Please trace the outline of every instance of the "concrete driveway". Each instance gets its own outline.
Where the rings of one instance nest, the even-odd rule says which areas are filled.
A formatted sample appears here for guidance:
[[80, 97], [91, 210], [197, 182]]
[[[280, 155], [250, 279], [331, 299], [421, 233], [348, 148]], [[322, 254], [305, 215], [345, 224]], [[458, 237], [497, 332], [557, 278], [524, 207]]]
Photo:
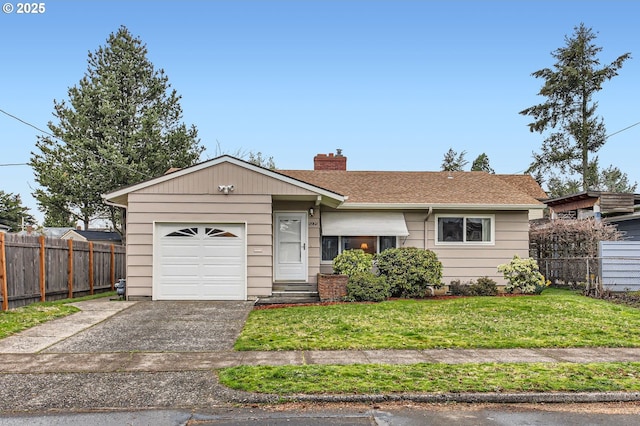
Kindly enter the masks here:
[[139, 302], [97, 324], [45, 349], [42, 353], [102, 353], [125, 352], [208, 352], [232, 349], [236, 338], [241, 331], [247, 317], [253, 306], [253, 302], [242, 301], [155, 301], [153, 302]]

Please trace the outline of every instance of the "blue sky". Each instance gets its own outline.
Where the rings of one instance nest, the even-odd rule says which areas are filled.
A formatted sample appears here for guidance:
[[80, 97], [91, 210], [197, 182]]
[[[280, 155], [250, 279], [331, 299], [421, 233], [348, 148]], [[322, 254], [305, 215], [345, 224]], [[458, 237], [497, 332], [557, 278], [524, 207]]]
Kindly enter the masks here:
[[[466, 151], [469, 162], [486, 152], [496, 173], [522, 173], [531, 162], [531, 152], [539, 150], [543, 136], [528, 132], [528, 119], [517, 112], [544, 100], [537, 95], [543, 82], [530, 74], [554, 63], [551, 52], [565, 44], [564, 40], [581, 21], [598, 33], [596, 44], [604, 48], [599, 57], [604, 64], [629, 51], [633, 57], [596, 97], [609, 134], [640, 122], [640, 35], [638, 29], [639, 1], [241, 1], [49, 1], [43, 14], [0, 13], [0, 108], [42, 129], [53, 118], [53, 100], [68, 100], [67, 88], [76, 85], [86, 71], [88, 51], [95, 51], [122, 24], [147, 45], [149, 59], [166, 73], [173, 88], [182, 96], [183, 122], [197, 126], [201, 141], [207, 148], [201, 160], [216, 156], [218, 144], [223, 152], [252, 151], [272, 156], [280, 169], [311, 169], [314, 155], [342, 149], [351, 170], [439, 170], [446, 150]], [[639, 183], [640, 124], [611, 137], [599, 153], [601, 166], [615, 165]], [[0, 113], [0, 164], [28, 162], [39, 131]], [[39, 221], [43, 217], [30, 194], [37, 185], [29, 166], [0, 166], [0, 190], [19, 194]]]

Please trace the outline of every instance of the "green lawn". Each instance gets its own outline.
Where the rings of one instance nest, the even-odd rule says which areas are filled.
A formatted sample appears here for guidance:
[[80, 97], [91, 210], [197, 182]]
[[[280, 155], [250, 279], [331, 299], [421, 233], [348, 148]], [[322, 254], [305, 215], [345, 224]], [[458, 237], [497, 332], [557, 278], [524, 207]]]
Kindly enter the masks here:
[[[348, 304], [257, 310], [252, 312], [236, 345], [237, 350], [314, 350], [468, 348], [596, 347], [640, 347], [640, 309], [585, 297], [572, 291], [548, 289], [540, 296], [506, 297], [478, 297], [441, 300], [403, 300], [372, 304]], [[223, 385], [240, 390], [284, 395], [299, 394], [360, 394], [488, 392], [587, 392], [640, 391], [640, 363], [613, 362], [585, 364], [557, 363], [521, 363], [364, 365], [243, 366], [218, 370], [219, 380]]]
[[640, 347], [640, 310], [630, 307], [590, 298], [567, 290], [548, 289], [538, 296], [500, 297], [474, 297], [443, 300], [398, 300], [372, 304], [341, 304], [325, 306], [311, 306], [256, 310], [252, 312], [235, 346], [235, 350], [326, 350], [373, 349], [485, 348], [586, 347]]
[[285, 395], [298, 394], [351, 394], [414, 393], [504, 392], [613, 392], [617, 391], [640, 392], [640, 363], [605, 363], [583, 364], [557, 363], [484, 363], [480, 364], [348, 365], [264, 366], [242, 366], [219, 370], [219, 380], [224, 386], [244, 391]]
[[35, 303], [27, 306], [0, 312], [0, 339], [56, 318], [63, 317], [79, 311], [79, 309], [68, 304], [69, 303], [98, 298], [115, 296], [116, 292], [108, 292], [85, 297], [70, 299], [66, 299], [50, 302]]

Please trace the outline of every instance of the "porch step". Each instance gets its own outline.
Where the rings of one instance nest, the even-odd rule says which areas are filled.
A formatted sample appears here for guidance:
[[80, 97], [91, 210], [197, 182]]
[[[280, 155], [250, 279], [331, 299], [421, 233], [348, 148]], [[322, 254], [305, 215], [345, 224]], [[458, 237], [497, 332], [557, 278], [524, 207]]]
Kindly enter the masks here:
[[273, 291], [271, 296], [258, 299], [254, 305], [258, 306], [280, 304], [293, 304], [312, 303], [316, 303], [320, 301], [318, 293], [313, 291]]
[[274, 293], [285, 292], [290, 293], [288, 292], [299, 293], [299, 292], [316, 293], [317, 295], [317, 284], [303, 283], [293, 283], [290, 282], [286, 283], [274, 283], [272, 287]]

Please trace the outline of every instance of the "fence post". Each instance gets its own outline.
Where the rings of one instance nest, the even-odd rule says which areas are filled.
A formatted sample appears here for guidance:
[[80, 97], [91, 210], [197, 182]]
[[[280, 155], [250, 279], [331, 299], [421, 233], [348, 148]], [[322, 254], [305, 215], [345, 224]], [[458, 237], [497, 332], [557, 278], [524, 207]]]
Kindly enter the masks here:
[[39, 239], [40, 243], [39, 255], [40, 291], [41, 295], [40, 299], [42, 302], [46, 301], [46, 279], [45, 256], [45, 236], [41, 235]]
[[7, 276], [6, 263], [5, 240], [5, 234], [0, 232], [0, 289], [2, 292], [2, 310], [7, 312], [8, 308], [8, 295]]
[[90, 294], [93, 295], [94, 293], [94, 261], [93, 242], [89, 242], [89, 278], [89, 282]]
[[68, 297], [69, 299], [73, 298], [73, 276], [74, 278], [73, 269], [73, 240], [69, 238], [68, 243]]
[[111, 244], [110, 251], [110, 273], [111, 287], [111, 291], [114, 291], [115, 287], [115, 251], [114, 244]]

